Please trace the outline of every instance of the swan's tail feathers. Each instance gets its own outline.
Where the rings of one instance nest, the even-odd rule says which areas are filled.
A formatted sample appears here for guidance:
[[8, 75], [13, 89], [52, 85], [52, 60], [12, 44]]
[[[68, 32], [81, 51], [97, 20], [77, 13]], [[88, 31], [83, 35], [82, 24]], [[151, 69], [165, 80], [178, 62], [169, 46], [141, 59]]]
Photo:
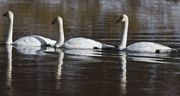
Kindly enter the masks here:
[[106, 44], [102, 44], [102, 49], [108, 49], [106, 50], [113, 49], [115, 48], [115, 46]]

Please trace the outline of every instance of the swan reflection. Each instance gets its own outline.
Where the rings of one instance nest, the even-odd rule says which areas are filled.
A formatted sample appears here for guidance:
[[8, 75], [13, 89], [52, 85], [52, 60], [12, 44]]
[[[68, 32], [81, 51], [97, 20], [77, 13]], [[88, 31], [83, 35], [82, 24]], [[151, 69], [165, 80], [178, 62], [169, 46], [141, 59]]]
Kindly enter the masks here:
[[56, 74], [58, 80], [59, 79], [61, 78], [62, 65], [63, 65], [64, 52], [63, 51], [59, 51], [58, 54], [58, 61], [57, 72], [57, 76]]
[[71, 50], [64, 50], [64, 53], [67, 54], [68, 57], [72, 59], [78, 59], [88, 61], [94, 62], [95, 61], [96, 62], [100, 60], [97, 58], [102, 56], [102, 52], [97, 50], [79, 50], [73, 49]]
[[127, 71], [126, 67], [127, 61], [126, 57], [127, 57], [125, 52], [124, 52], [120, 53], [121, 58], [120, 56], [122, 66], [121, 69], [122, 69], [121, 82], [120, 88], [121, 87], [120, 89], [122, 96], [125, 96], [126, 94], [126, 88], [127, 80], [127, 76], [126, 78]]
[[[62, 72], [62, 68], [64, 56], [64, 52], [62, 50], [58, 50], [58, 62], [56, 74], [56, 81], [57, 79], [56, 89], [59, 89], [60, 85], [59, 87], [60, 83], [59, 85], [60, 81], [59, 81], [61, 78]], [[56, 51], [57, 51], [57, 50], [56, 49]]]
[[24, 46], [14, 46], [14, 47], [17, 51], [18, 52], [21, 54], [28, 55], [38, 55], [36, 54], [40, 55], [43, 55], [45, 51], [53, 50], [53, 48], [45, 47], [38, 47]]
[[140, 53], [128, 53], [129, 58], [130, 58], [134, 61], [145, 62], [152, 63], [167, 64], [170, 62], [163, 61], [168, 58], [169, 58], [168, 55], [169, 54], [156, 54], [144, 53], [138, 54]]
[[76, 55], [89, 56], [102, 56], [102, 52], [97, 50], [83, 50], [74, 49], [70, 50], [65, 50], [64, 52], [67, 54]]
[[63, 65], [64, 52], [60, 49], [49, 47], [28, 47], [24, 46], [18, 47], [20, 46], [15, 46], [15, 49], [20, 53], [26, 55], [35, 55], [39, 54], [37, 55], [42, 54], [40, 55], [44, 54], [48, 55], [48, 53], [58, 53], [58, 63], [57, 70], [57, 74], [56, 78], [59, 79], [60, 79], [61, 75], [62, 63]]
[[7, 80], [6, 84], [9, 89], [9, 93], [8, 91], [9, 96], [11, 96], [12, 91], [11, 93], [12, 89], [12, 45], [6, 45], [7, 55], [8, 64], [7, 69]]

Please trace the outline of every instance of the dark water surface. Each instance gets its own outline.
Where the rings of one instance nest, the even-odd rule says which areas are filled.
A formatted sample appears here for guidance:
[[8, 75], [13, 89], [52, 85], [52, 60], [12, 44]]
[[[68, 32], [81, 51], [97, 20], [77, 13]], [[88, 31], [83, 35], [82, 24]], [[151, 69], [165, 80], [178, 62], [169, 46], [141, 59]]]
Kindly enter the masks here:
[[[149, 54], [125, 53], [113, 51], [89, 50], [60, 50], [52, 51], [55, 49], [49, 48], [33, 48], [5, 46], [1, 45], [0, 48], [0, 95], [3, 96], [180, 96], [180, 54]], [[81, 36], [91, 38], [99, 41], [118, 46], [123, 32], [123, 24], [115, 24], [116, 19], [123, 13], [125, 13], [129, 16], [130, 22], [128, 37], [128, 45], [140, 41], [150, 41], [166, 45], [175, 48], [180, 49], [180, 2], [177, 0], [0, 0], [0, 14], [4, 13], [8, 10], [12, 10], [15, 15], [13, 40], [23, 36], [36, 34], [48, 37], [53, 39], [57, 39], [57, 27], [50, 24], [53, 19], [57, 16], [61, 16], [64, 20], [65, 39]], [[0, 42], [4, 42], [8, 28], [8, 22], [7, 18], [0, 16]]]

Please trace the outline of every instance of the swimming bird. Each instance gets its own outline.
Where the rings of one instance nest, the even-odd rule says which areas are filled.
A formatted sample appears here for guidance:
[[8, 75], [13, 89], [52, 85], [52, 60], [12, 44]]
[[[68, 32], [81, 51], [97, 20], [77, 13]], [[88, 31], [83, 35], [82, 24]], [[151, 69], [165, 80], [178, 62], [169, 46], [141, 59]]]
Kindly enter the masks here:
[[7, 39], [6, 39], [5, 43], [8, 45], [13, 44], [11, 45], [20, 46], [54, 46], [56, 42], [56, 41], [42, 36], [34, 35], [33, 35], [22, 37], [13, 42], [13, 29], [14, 19], [14, 15], [12, 11], [10, 11], [6, 12], [3, 16], [9, 17], [8, 18], [10, 23], [8, 33]]
[[140, 52], [155, 53], [166, 53], [177, 51], [176, 49], [172, 48], [171, 48], [167, 46], [152, 42], [137, 42], [126, 47], [127, 43], [128, 32], [129, 20], [127, 15], [125, 14], [123, 14], [117, 22], [121, 21], [124, 22], [124, 31], [122, 39], [120, 44], [118, 48], [120, 50], [124, 50], [130, 52]]
[[114, 48], [114, 46], [112, 45], [105, 44], [94, 40], [92, 39], [80, 37], [73, 38], [68, 40], [65, 42], [64, 42], [65, 40], [63, 26], [63, 20], [60, 16], [56, 16], [58, 17], [54, 19], [52, 23], [53, 24], [55, 24], [57, 21], [59, 30], [59, 35], [58, 35], [59, 37], [57, 43], [56, 42], [55, 47], [63, 47], [67, 49], [95, 49], [93, 48], [97, 49], [95, 48], [99, 49], [103, 49]]

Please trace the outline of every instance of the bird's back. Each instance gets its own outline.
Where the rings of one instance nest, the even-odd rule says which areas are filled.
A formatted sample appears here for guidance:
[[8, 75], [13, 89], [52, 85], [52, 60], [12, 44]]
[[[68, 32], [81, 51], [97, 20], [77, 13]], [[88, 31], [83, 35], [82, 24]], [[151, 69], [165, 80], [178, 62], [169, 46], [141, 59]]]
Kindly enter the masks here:
[[47, 45], [51, 46], [54, 46], [56, 42], [57, 41], [48, 38], [36, 35], [31, 35], [33, 36], [28, 36], [22, 37], [15, 41], [13, 44], [19, 46], [49, 46]]
[[155, 43], [151, 42], [138, 42], [133, 44], [132, 44], [127, 47], [126, 50], [134, 52], [153, 52], [154, 53], [158, 50], [170, 50], [171, 48], [170, 47]]
[[99, 48], [103, 47], [102, 46], [102, 44], [101, 43], [91, 39], [86, 38], [82, 38], [78, 37], [80, 38], [74, 38], [70, 39], [64, 43], [64, 47], [70, 49], [92, 49], [96, 47]]

